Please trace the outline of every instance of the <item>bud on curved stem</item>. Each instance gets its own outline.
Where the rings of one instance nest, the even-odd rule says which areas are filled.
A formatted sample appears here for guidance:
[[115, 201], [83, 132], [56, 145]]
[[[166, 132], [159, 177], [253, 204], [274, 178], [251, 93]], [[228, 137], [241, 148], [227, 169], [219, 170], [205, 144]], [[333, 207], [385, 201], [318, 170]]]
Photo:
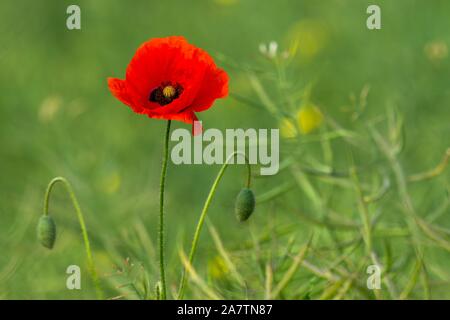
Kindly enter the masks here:
[[[245, 161], [247, 168], [247, 181], [246, 185], [248, 190], [250, 189], [251, 179], [251, 167], [247, 158], [242, 152], [233, 152], [227, 159], [221, 168], [211, 188], [205, 203], [199, 219], [193, 239], [189, 256], [189, 265], [192, 265], [196, 251], [201, 230], [214, 194], [215, 195], [218, 185], [222, 178], [229, 164], [229, 161], [235, 157], [235, 156], [240, 154], [245, 157]], [[185, 287], [187, 279], [186, 276], [187, 271], [184, 267], [182, 276], [178, 295], [178, 299], [183, 299]]]
[[256, 203], [254, 194], [252, 190], [248, 188], [243, 188], [238, 195], [236, 199], [235, 206], [235, 212], [237, 219], [241, 222], [243, 222], [247, 220], [253, 212], [255, 208]]
[[51, 217], [47, 215], [42, 215], [44, 216], [41, 216], [38, 223], [37, 232], [38, 238], [43, 246], [49, 249], [52, 249], [54, 245], [56, 238], [56, 225], [54, 221]]
[[93, 260], [90, 244], [84, 219], [82, 212], [72, 187], [70, 183], [63, 177], [56, 177], [49, 182], [45, 195], [44, 202], [43, 216], [41, 216], [38, 225], [38, 237], [42, 245], [50, 249], [52, 248], [56, 239], [56, 226], [53, 220], [49, 215], [49, 201], [52, 190], [55, 184], [59, 182], [63, 184], [70, 197], [78, 218], [82, 233], [87, 257], [88, 269], [95, 286], [98, 299], [103, 299], [103, 293], [101, 289], [98, 277]]

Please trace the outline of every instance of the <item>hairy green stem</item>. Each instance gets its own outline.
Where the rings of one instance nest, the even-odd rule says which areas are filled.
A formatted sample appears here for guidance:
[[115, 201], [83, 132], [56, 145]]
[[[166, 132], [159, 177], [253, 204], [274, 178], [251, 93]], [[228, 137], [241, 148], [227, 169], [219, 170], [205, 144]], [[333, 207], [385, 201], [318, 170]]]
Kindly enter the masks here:
[[[247, 172], [248, 172], [246, 184], [247, 187], [250, 188], [251, 180], [251, 167], [248, 160], [245, 155], [240, 152], [233, 152], [227, 159], [221, 168], [211, 188], [207, 198], [205, 202], [199, 219], [197, 225], [194, 235], [189, 255], [189, 265], [192, 265], [195, 255], [200, 235], [209, 207], [214, 196], [216, 192], [218, 185], [222, 178], [229, 164], [230, 160], [234, 158], [235, 155], [242, 154], [245, 158], [245, 162], [247, 166]], [[178, 299], [183, 299], [187, 277], [187, 271], [186, 266], [183, 270], [182, 278], [181, 278], [179, 291], [178, 295]]]
[[43, 212], [44, 216], [48, 216], [49, 206], [49, 200], [51, 192], [55, 184], [59, 182], [64, 185], [69, 195], [76, 212], [79, 223], [81, 228], [82, 234], [83, 239], [87, 257], [88, 269], [96, 289], [96, 292], [98, 299], [103, 299], [103, 294], [93, 260], [92, 255], [90, 244], [86, 227], [83, 214], [72, 187], [70, 183], [63, 177], [56, 177], [50, 181], [47, 187], [44, 200], [44, 207]]
[[160, 267], [161, 289], [160, 296], [162, 300], [166, 300], [166, 284], [165, 273], [164, 250], [164, 199], [165, 181], [166, 177], [167, 167], [169, 148], [169, 138], [170, 132], [171, 120], [168, 120], [166, 130], [164, 144], [164, 150], [162, 164], [162, 168], [160, 182], [160, 198], [159, 233], [159, 263]]

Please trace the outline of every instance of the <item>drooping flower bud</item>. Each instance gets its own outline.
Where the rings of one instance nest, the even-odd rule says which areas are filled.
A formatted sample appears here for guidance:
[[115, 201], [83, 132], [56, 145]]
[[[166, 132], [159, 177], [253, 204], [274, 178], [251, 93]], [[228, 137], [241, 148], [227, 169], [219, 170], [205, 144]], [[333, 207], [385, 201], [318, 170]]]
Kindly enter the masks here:
[[52, 249], [54, 245], [56, 238], [56, 225], [54, 221], [51, 217], [47, 215], [44, 215], [40, 217], [37, 228], [37, 232], [38, 238], [41, 244], [45, 247], [49, 249]]
[[253, 212], [255, 208], [255, 197], [253, 192], [248, 188], [243, 188], [240, 192], [237, 197], [235, 203], [235, 213], [239, 221], [242, 222], [247, 220]]

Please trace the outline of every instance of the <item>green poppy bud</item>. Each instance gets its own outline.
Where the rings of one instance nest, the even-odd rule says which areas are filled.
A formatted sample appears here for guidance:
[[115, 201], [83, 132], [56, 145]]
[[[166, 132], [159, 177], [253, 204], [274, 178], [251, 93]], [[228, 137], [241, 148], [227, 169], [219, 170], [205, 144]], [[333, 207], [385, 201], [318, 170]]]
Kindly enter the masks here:
[[236, 199], [235, 206], [235, 213], [239, 221], [242, 222], [247, 220], [253, 212], [255, 208], [255, 198], [254, 194], [250, 189], [246, 188], [245, 188], [241, 190]]
[[38, 223], [37, 232], [38, 238], [41, 244], [45, 247], [49, 249], [52, 249], [54, 245], [56, 237], [56, 226], [54, 221], [51, 217], [47, 215], [42, 215], [44, 216], [41, 216]]

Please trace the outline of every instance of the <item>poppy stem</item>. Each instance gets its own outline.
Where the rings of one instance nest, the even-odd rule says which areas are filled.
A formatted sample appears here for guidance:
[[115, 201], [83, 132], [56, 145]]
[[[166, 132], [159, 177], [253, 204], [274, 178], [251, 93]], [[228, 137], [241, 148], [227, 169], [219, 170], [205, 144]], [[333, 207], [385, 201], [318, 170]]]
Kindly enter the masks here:
[[230, 160], [234, 158], [236, 155], [240, 154], [245, 157], [245, 161], [247, 168], [247, 175], [246, 186], [250, 189], [251, 179], [251, 166], [246, 156], [241, 152], [233, 152], [227, 159], [221, 168], [211, 188], [207, 198], [205, 202], [199, 219], [197, 225], [194, 235], [189, 255], [188, 265], [184, 267], [182, 277], [180, 282], [180, 286], [178, 294], [178, 299], [183, 299], [187, 277], [187, 267], [192, 265], [195, 255], [200, 235], [204, 221], [208, 212], [209, 207], [214, 196], [216, 192], [218, 186], [229, 164]]
[[96, 294], [98, 299], [103, 299], [103, 293], [101, 288], [93, 259], [89, 240], [87, 230], [82, 212], [72, 187], [68, 180], [63, 177], [56, 177], [50, 181], [47, 187], [44, 200], [44, 208], [43, 212], [44, 216], [48, 216], [50, 195], [54, 185], [59, 182], [63, 184], [65, 188], [69, 195], [76, 212], [79, 223], [81, 228], [82, 234], [83, 239], [87, 257], [88, 270], [96, 289]]
[[164, 151], [162, 165], [162, 169], [160, 181], [160, 205], [159, 228], [159, 261], [160, 267], [161, 289], [160, 296], [162, 300], [166, 300], [166, 285], [165, 274], [164, 251], [164, 199], [165, 181], [166, 177], [169, 148], [169, 138], [170, 132], [171, 120], [168, 120], [166, 130], [164, 144]]

